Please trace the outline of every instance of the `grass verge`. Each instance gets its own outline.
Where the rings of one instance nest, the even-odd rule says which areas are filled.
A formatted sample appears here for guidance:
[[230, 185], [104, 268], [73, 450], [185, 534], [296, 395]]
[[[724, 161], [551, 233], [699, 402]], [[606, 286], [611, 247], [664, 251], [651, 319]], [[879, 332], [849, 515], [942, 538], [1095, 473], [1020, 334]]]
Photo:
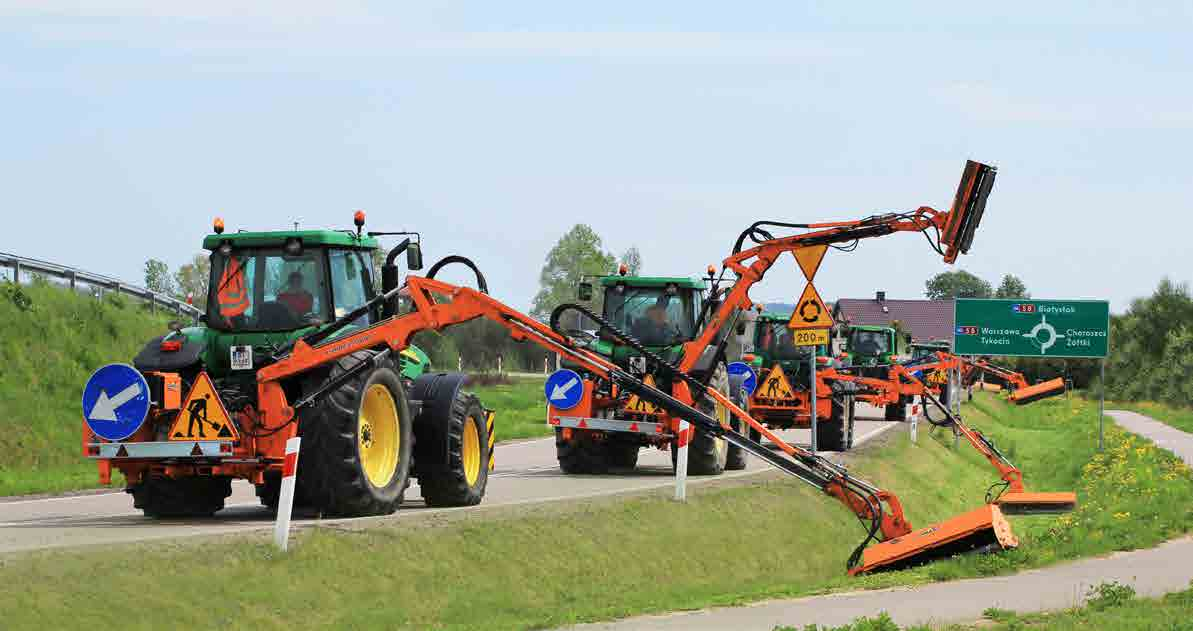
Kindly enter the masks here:
[[[1015, 409], [987, 394], [968, 407], [969, 420], [992, 436], [1025, 470], [1030, 490], [1077, 489], [1083, 506], [1073, 515], [1011, 518], [1023, 547], [1007, 554], [951, 559], [914, 569], [853, 579], [844, 576], [844, 561], [861, 535], [856, 520], [838, 504], [805, 485], [786, 479], [761, 480], [744, 486], [702, 487], [681, 505], [659, 496], [520, 508], [512, 516], [491, 520], [470, 512], [446, 523], [409, 518], [352, 533], [319, 528], [303, 534], [291, 553], [280, 557], [266, 543], [243, 539], [203, 544], [121, 546], [103, 550], [45, 552], [6, 558], [0, 567], [0, 607], [10, 628], [80, 627], [77, 602], [106, 602], [87, 611], [86, 626], [158, 627], [163, 619], [178, 627], [285, 628], [293, 625], [355, 628], [522, 629], [845, 589], [871, 588], [1008, 572], [1070, 558], [1151, 545], [1193, 527], [1193, 473], [1171, 455], [1108, 424], [1106, 454], [1096, 454], [1096, 420], [1087, 401], [1055, 399]], [[901, 431], [856, 458], [853, 471], [899, 494], [914, 524], [925, 525], [980, 505], [994, 469], [967, 447], [954, 451], [950, 434], [937, 431], [912, 445]], [[111, 600], [113, 591], [138, 597]]]
[[151, 314], [140, 302], [110, 292], [103, 301], [42, 282], [19, 287], [29, 303], [14, 298], [10, 283], [0, 295], [0, 323], [4, 323], [0, 341], [0, 496], [40, 492], [53, 492], [97, 486], [96, 465], [80, 456], [81, 390], [92, 371], [116, 358], [132, 358], [149, 339], [166, 331], [169, 316]]
[[[1093, 629], [1100, 631], [1187, 631], [1193, 628], [1193, 588], [1170, 594], [1158, 599], [1137, 599], [1132, 587], [1113, 583], [1103, 583], [1092, 590], [1084, 606], [1059, 612], [1020, 615], [1010, 611], [994, 609], [987, 610], [982, 622], [972, 625], [953, 625], [946, 627], [946, 631], [1068, 631], [1082, 631]], [[862, 618], [848, 625], [832, 628], [810, 625], [802, 627], [781, 627], [775, 631], [931, 631], [930, 626], [899, 627], [885, 615], [874, 618]]]

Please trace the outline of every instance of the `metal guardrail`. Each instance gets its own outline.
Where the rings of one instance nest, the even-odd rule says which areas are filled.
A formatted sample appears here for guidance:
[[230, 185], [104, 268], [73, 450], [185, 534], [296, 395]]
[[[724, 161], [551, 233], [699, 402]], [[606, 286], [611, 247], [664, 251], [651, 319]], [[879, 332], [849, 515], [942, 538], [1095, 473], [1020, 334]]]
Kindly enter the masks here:
[[105, 289], [137, 298], [149, 303], [151, 309], [155, 311], [159, 307], [197, 320], [202, 311], [194, 306], [167, 295], [161, 294], [123, 282], [115, 278], [41, 260], [0, 252], [0, 268], [12, 268], [13, 281], [19, 284], [22, 280], [22, 274], [41, 274], [63, 279], [72, 290], [77, 290], [77, 285], [81, 283], [99, 289], [101, 294]]

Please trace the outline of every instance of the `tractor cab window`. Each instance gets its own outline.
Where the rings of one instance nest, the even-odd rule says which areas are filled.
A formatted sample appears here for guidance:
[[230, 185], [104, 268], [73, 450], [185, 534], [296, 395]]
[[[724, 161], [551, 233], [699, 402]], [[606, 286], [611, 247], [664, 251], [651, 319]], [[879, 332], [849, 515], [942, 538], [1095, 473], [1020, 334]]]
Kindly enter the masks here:
[[778, 360], [809, 359], [811, 347], [794, 345], [793, 335], [786, 322], [780, 321], [771, 321], [760, 323], [756, 330], [756, 350], [772, 360]]
[[215, 328], [230, 331], [287, 331], [327, 322], [327, 289], [322, 251], [313, 251], [297, 255], [286, 255], [279, 249], [237, 249], [226, 256], [218, 252], [212, 255], [210, 297], [208, 301], [208, 323]]
[[[335, 318], [339, 318], [367, 303], [371, 283], [370, 269], [361, 252], [356, 250], [331, 250], [330, 255], [330, 265], [332, 281], [333, 313]], [[357, 319], [354, 323], [359, 326], [367, 326], [371, 321], [369, 313]]]
[[689, 341], [695, 337], [696, 317], [700, 307], [698, 295], [691, 291], [674, 291], [670, 293], [663, 287], [641, 288], [626, 287], [619, 291], [619, 287], [612, 287], [606, 292], [603, 317], [617, 328], [630, 334], [647, 346], [665, 346]]
[[882, 331], [854, 330], [851, 335], [850, 342], [851, 347], [854, 353], [862, 355], [875, 356], [885, 354], [891, 352], [889, 345], [888, 335]]

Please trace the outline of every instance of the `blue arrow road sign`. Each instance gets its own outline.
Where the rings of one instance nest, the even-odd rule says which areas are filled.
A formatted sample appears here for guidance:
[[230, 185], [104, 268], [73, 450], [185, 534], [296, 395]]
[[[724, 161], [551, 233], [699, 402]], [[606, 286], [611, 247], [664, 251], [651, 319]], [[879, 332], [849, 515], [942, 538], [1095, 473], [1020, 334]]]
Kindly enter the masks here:
[[568, 369], [562, 369], [550, 374], [545, 383], [545, 393], [549, 404], [559, 409], [569, 409], [576, 406], [582, 398], [584, 389], [582, 380], [576, 372]]
[[113, 441], [122, 440], [132, 435], [140, 428], [146, 417], [150, 402], [147, 382], [137, 369], [124, 364], [108, 364], [96, 370], [85, 385], [82, 397], [82, 407], [87, 424], [98, 437]]
[[757, 376], [753, 369], [748, 364], [739, 361], [728, 364], [727, 369], [728, 374], [732, 377], [736, 375], [746, 375], [742, 384], [748, 394], [752, 395], [757, 385]]

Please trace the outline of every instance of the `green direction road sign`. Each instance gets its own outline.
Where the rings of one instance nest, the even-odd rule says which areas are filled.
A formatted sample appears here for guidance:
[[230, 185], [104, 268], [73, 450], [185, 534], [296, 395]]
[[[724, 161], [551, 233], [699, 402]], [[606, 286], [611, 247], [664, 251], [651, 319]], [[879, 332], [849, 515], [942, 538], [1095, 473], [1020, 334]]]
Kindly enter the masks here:
[[1105, 358], [1108, 352], [1109, 324], [1109, 306], [1107, 301], [1065, 301], [1022, 299], [956, 299], [955, 307], [954, 353], [961, 355], [998, 355], [1009, 356]]

